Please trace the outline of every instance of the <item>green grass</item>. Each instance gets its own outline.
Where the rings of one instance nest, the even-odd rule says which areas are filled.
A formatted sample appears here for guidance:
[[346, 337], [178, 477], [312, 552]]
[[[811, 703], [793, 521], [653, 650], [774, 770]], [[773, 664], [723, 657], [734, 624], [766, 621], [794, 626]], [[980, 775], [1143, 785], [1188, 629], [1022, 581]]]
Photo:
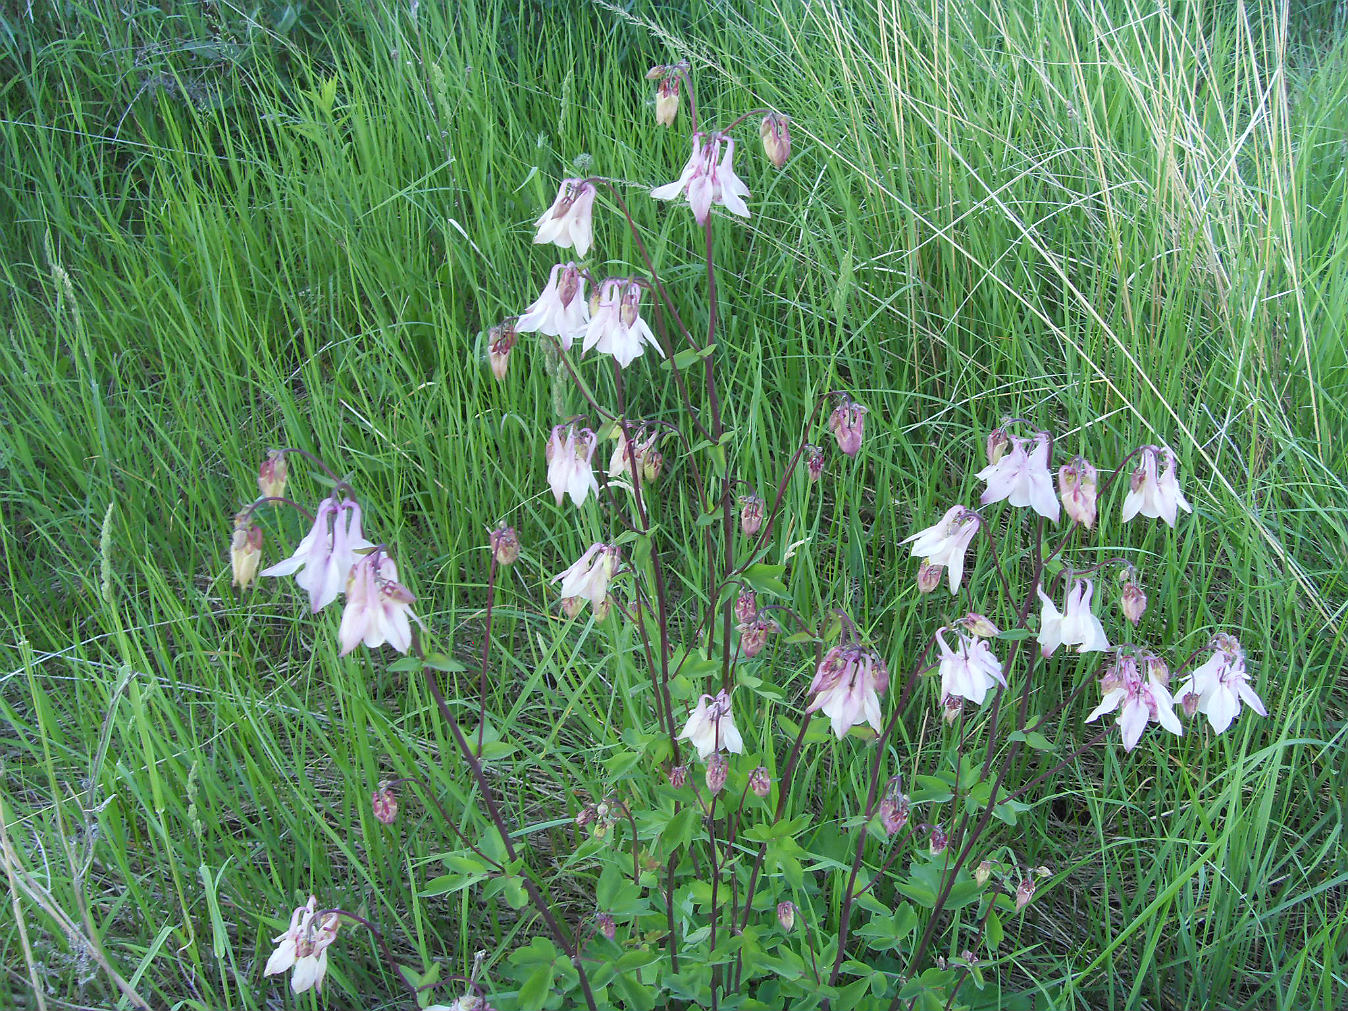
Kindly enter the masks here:
[[[639, 642], [631, 632], [560, 622], [547, 580], [607, 528], [596, 511], [560, 513], [548, 500], [541, 447], [548, 426], [585, 405], [525, 342], [502, 386], [486, 370], [484, 329], [533, 300], [552, 255], [530, 245], [531, 223], [577, 158], [632, 185], [631, 206], [682, 297], [699, 290], [692, 226], [641, 195], [682, 166], [687, 125], [656, 131], [642, 74], [651, 62], [689, 58], [704, 107], [730, 115], [764, 104], [790, 112], [796, 155], [780, 175], [744, 145], [753, 221], [718, 228], [728, 319], [720, 359], [743, 476], [768, 488], [819, 392], [844, 385], [870, 407], [867, 447], [855, 463], [831, 459], [826, 495], [792, 491], [776, 551], [807, 537], [791, 572], [798, 607], [846, 607], [899, 671], [908, 666], [949, 599], [917, 598], [902, 538], [971, 490], [983, 433], [1012, 413], [1070, 432], [1068, 447], [1111, 462], [1142, 440], [1174, 445], [1196, 514], [1172, 533], [1103, 522], [1106, 541], [1138, 560], [1153, 604], [1143, 630], [1181, 656], [1221, 628], [1240, 634], [1272, 718], [1244, 715], [1230, 734], [1088, 753], [998, 846], [1054, 871], [990, 977], [1051, 1007], [1337, 1007], [1348, 992], [1348, 864], [1343, 860], [1348, 367], [1343, 336], [1348, 295], [1348, 45], [1315, 5], [1292, 21], [1240, 4], [1008, 4], [992, 17], [965, 3], [595, 5], [471, 0], [377, 13], [335, 7], [313, 36], [242, 35], [239, 48], [196, 55], [221, 26], [90, 6], [0, 30], [0, 535], [6, 603], [0, 610], [0, 799], [13, 866], [32, 877], [0, 927], [6, 983], [27, 1007], [30, 965], [52, 998], [99, 1005], [117, 998], [93, 948], [61, 928], [60, 909], [155, 1006], [252, 1009], [281, 988], [260, 973], [282, 915], [310, 891], [380, 923], [405, 963], [465, 974], [480, 947], [494, 966], [538, 927], [474, 891], [419, 898], [456, 837], [408, 795], [396, 831], [373, 821], [368, 794], [380, 777], [423, 774], [452, 811], [467, 811], [471, 784], [424, 689], [362, 651], [339, 660], [331, 614], [310, 620], [288, 582], [238, 594], [229, 587], [227, 534], [267, 447], [296, 444], [349, 471], [438, 636], [466, 660], [480, 647], [487, 529], [504, 518], [518, 527], [526, 553], [503, 581], [490, 714], [515, 753], [499, 785], [568, 912], [592, 912], [593, 874], [567, 862], [577, 795], [602, 796], [624, 725], [653, 726]], [[331, 964], [332, 1005], [393, 1006], [399, 987], [354, 929]], [[828, 745], [805, 755], [820, 826], [854, 814], [864, 773]], [[905, 722], [908, 771], [939, 753], [932, 694], [917, 691]], [[676, 410], [667, 374], [640, 362], [628, 385], [648, 416]], [[599, 248], [622, 271], [640, 262], [611, 210], [596, 216]], [[696, 516], [675, 464], [656, 507], [671, 530]], [[800, 701], [809, 661], [784, 647], [764, 674]], [[278, 513], [267, 551], [298, 539], [300, 520]], [[761, 701], [747, 733], [760, 746], [775, 710]], [[974, 602], [994, 584], [986, 563], [973, 576]], [[472, 678], [453, 691], [475, 720]], [[302, 472], [291, 488], [313, 499], [320, 485]]]

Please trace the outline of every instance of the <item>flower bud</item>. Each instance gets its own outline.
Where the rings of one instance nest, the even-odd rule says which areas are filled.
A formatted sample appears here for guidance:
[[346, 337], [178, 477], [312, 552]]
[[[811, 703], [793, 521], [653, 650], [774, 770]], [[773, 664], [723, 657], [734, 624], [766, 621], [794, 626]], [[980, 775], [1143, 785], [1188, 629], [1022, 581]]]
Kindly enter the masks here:
[[819, 482], [824, 469], [825, 463], [822, 449], [816, 445], [808, 445], [806, 449], [806, 462], [809, 479], [812, 483]]
[[1140, 586], [1133, 582], [1128, 582], [1123, 587], [1121, 599], [1121, 609], [1126, 619], [1136, 626], [1139, 622], [1147, 607], [1147, 598]]
[[720, 752], [715, 752], [708, 758], [705, 776], [705, 783], [709, 791], [714, 795], [718, 794], [725, 786], [728, 774], [728, 762]]
[[974, 879], [979, 887], [985, 886], [991, 878], [993, 867], [991, 861], [984, 859], [976, 868], [974, 874]]
[[1034, 895], [1037, 883], [1033, 877], [1027, 876], [1022, 879], [1017, 889], [1015, 897], [1015, 911], [1019, 912], [1029, 905]]
[[943, 701], [943, 708], [942, 715], [944, 722], [948, 725], [952, 725], [960, 716], [963, 710], [963, 698], [952, 693], [946, 695]]
[[880, 803], [879, 812], [882, 826], [887, 835], [892, 836], [902, 829], [909, 821], [910, 807], [909, 801], [906, 796], [900, 795], [896, 798], [886, 798]]
[[492, 372], [497, 381], [503, 381], [506, 374], [509, 356], [516, 343], [517, 337], [512, 323], [503, 323], [489, 330], [489, 361]]
[[793, 928], [795, 920], [796, 908], [794, 904], [790, 901], [781, 901], [777, 907], [777, 919], [783, 931], [790, 932]]
[[582, 276], [580, 270], [574, 262], [568, 262], [563, 269], [557, 288], [557, 297], [563, 308], [567, 308], [579, 292]]
[[939, 586], [944, 566], [924, 561], [919, 566], [917, 577], [917, 584], [920, 594], [926, 594], [931, 593]]
[[830, 415], [829, 424], [841, 451], [852, 458], [858, 453], [862, 443], [864, 432], [864, 417], [868, 409], [845, 396]]
[[982, 614], [975, 612], [971, 612], [959, 621], [968, 632], [975, 636], [983, 638], [992, 638], [998, 635], [999, 631], [989, 618]]
[[1171, 670], [1163, 658], [1155, 654], [1148, 653], [1145, 657], [1145, 667], [1146, 673], [1150, 679], [1168, 688], [1171, 678]]
[[948, 836], [944, 829], [938, 825], [934, 825], [931, 830], [930, 841], [930, 852], [932, 856], [937, 856], [943, 853], [947, 849], [949, 842]]
[[1083, 457], [1077, 456], [1068, 464], [1060, 468], [1058, 479], [1059, 495], [1067, 516], [1088, 529], [1092, 528], [1097, 514], [1097, 470]]
[[596, 926], [600, 933], [607, 939], [613, 941], [616, 935], [616, 925], [611, 915], [602, 912], [595, 915], [595, 920]]
[[771, 790], [771, 779], [767, 769], [761, 766], [751, 772], [749, 779], [749, 788], [758, 798], [767, 798]]
[[231, 557], [233, 584], [243, 590], [253, 581], [259, 568], [263, 538], [262, 529], [247, 520], [248, 512], [244, 511], [237, 516], [231, 542]]
[[765, 116], [761, 123], [760, 132], [766, 154], [776, 168], [781, 169], [790, 157], [791, 151], [791, 141], [789, 129], [789, 116], [773, 112]]
[[607, 618], [614, 605], [614, 601], [612, 595], [606, 595], [602, 601], [593, 609], [594, 615], [596, 621], [602, 621]]
[[656, 80], [665, 75], [669, 68], [665, 65], [654, 65], [645, 73], [645, 80]]
[[657, 88], [655, 104], [656, 121], [657, 125], [669, 127], [676, 117], [679, 106], [679, 99], [680, 79], [675, 76], [662, 79]]
[[1184, 695], [1181, 700], [1182, 708], [1187, 718], [1193, 718], [1197, 712], [1201, 696], [1195, 692], [1189, 692]]
[[739, 626], [741, 647], [747, 657], [752, 658], [758, 655], [765, 648], [768, 636], [778, 630], [776, 625], [771, 619], [756, 619], [745, 625]]
[[738, 595], [735, 606], [735, 614], [737, 621], [740, 625], [746, 625], [757, 616], [758, 608], [755, 592], [751, 589], [745, 589]]
[[574, 820], [577, 827], [583, 828], [596, 820], [598, 816], [595, 806], [591, 804], [588, 804], [577, 813]]
[[490, 545], [497, 565], [510, 565], [518, 559], [520, 552], [520, 545], [515, 529], [503, 523], [490, 533]]
[[757, 534], [763, 526], [765, 501], [754, 492], [740, 499], [741, 506], [740, 519], [742, 529], [745, 535], [751, 537]]
[[577, 596], [566, 597], [561, 600], [561, 608], [564, 615], [569, 619], [576, 619], [582, 610], [585, 602], [585, 598]]
[[687, 777], [688, 769], [687, 765], [678, 765], [669, 770], [667, 774], [670, 785], [676, 789], [680, 789], [685, 785]]
[[391, 825], [396, 819], [398, 812], [398, 801], [396, 795], [387, 781], [381, 781], [372, 795], [372, 808], [374, 816], [379, 822], [385, 825]]
[[273, 498], [283, 496], [285, 491], [288, 475], [288, 468], [284, 453], [280, 451], [272, 451], [259, 467], [258, 484], [262, 497]]
[[986, 453], [989, 464], [996, 465], [1010, 446], [1010, 438], [1003, 429], [999, 428], [993, 430], [988, 436], [986, 442]]
[[642, 479], [647, 482], [653, 482], [657, 480], [662, 472], [664, 460], [663, 455], [653, 447], [645, 449], [640, 458], [641, 465]]

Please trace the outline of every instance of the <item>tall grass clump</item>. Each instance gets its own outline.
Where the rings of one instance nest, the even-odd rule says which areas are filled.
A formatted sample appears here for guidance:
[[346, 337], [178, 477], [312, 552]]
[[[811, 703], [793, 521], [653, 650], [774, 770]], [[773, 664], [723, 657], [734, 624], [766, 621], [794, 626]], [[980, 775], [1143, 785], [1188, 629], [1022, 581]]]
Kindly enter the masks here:
[[[515, 1007], [1338, 1007], [1345, 999], [1344, 720], [1345, 482], [1348, 47], [1333, 8], [1240, 5], [815, 3], [466, 3], [126, 9], [98, 2], [0, 10], [0, 375], [0, 623], [0, 849], [12, 915], [0, 922], [8, 991], [18, 1007], [474, 1006]], [[365, 547], [349, 558], [384, 593], [393, 647], [349, 648], [373, 627], [310, 608], [291, 582], [246, 576], [291, 554], [311, 523], [288, 506], [254, 505], [258, 463], [284, 447], [289, 500], [361, 504]], [[513, 329], [558, 261], [576, 260], [591, 294], [608, 277], [636, 277], [654, 344], [625, 369], [558, 336]], [[1045, 518], [1050, 499], [979, 506], [963, 577], [948, 583], [952, 546], [903, 542], [999, 482], [998, 462], [1034, 454], [1037, 432], [1058, 466], [1081, 454], [1097, 467], [1098, 517]], [[1225, 730], [1177, 705], [1183, 737], [1151, 724], [1126, 753], [1112, 715], [1084, 720], [1119, 683], [1152, 693], [1147, 657], [1165, 656], [1177, 704], [1192, 669], [1234, 653], [1269, 716], [1244, 710]], [[734, 134], [750, 219], [715, 209], [705, 232], [682, 203], [649, 200], [688, 160], [692, 96], [705, 131], [755, 112]], [[1046, 593], [1066, 612], [1076, 580], [1091, 579], [1103, 635], [1137, 647], [1041, 659]], [[533, 245], [536, 221], [568, 177], [596, 186], [593, 251]], [[1170, 460], [1193, 514], [1121, 522], [1135, 469]], [[266, 969], [295, 909], [295, 938], [328, 954], [321, 998], [295, 997]], [[593, 438], [600, 489], [555, 502], [544, 445]], [[612, 590], [564, 606], [556, 577], [594, 543], [616, 546]], [[982, 705], [949, 699], [939, 640], [959, 656], [994, 655]], [[765, 112], [789, 114], [790, 160], [770, 166], [755, 134]], [[870, 682], [880, 725], [828, 694], [842, 671]], [[682, 105], [668, 130], [655, 124], [656, 93], [675, 81]], [[1147, 597], [1137, 621], [1118, 607], [1129, 585]], [[227, 561], [236, 514], [243, 571]]]

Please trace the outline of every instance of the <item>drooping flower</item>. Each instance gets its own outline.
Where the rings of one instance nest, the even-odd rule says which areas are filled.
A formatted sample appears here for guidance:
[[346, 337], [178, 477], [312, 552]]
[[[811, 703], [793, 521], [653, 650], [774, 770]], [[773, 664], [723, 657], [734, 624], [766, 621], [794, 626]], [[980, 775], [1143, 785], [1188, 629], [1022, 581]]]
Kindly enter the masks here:
[[569, 350], [575, 337], [584, 331], [590, 318], [589, 301], [585, 294], [586, 278], [573, 261], [553, 266], [547, 284], [533, 304], [516, 321], [513, 328], [517, 334], [537, 332], [558, 337], [563, 348]]
[[1082, 456], [1077, 456], [1068, 464], [1060, 468], [1058, 478], [1059, 493], [1064, 510], [1069, 518], [1089, 529], [1093, 527], [1097, 514], [1097, 469]]
[[316, 897], [311, 895], [307, 904], [294, 910], [288, 931], [272, 939], [277, 944], [264, 969], [264, 975], [278, 974], [292, 968], [291, 990], [297, 995], [311, 988], [320, 991], [327, 967], [327, 948], [335, 939], [340, 923], [338, 914], [332, 911], [326, 912], [321, 918], [317, 916]]
[[757, 656], [765, 647], [769, 636], [776, 633], [779, 629], [775, 621], [766, 617], [755, 617], [737, 626], [740, 633], [740, 646], [747, 657], [752, 658]]
[[758, 615], [758, 607], [756, 593], [751, 589], [744, 589], [738, 594], [735, 605], [735, 615], [737, 622], [741, 625], [747, 624]]
[[741, 529], [745, 535], [751, 537], [757, 534], [762, 527], [764, 520], [764, 511], [766, 503], [763, 498], [755, 493], [750, 493], [740, 499], [740, 517]]
[[753, 770], [749, 777], [748, 786], [755, 796], [764, 799], [768, 797], [771, 791], [772, 780], [768, 770], [762, 765]]
[[662, 79], [658, 84], [655, 102], [655, 110], [657, 125], [669, 127], [677, 116], [680, 99], [680, 79], [675, 74]]
[[511, 565], [518, 559], [520, 552], [520, 543], [515, 528], [503, 523], [492, 531], [488, 538], [495, 562], [499, 565]]
[[654, 481], [663, 465], [663, 457], [655, 448], [662, 434], [658, 431], [646, 436], [644, 429], [638, 431], [630, 438], [620, 426], [616, 433], [616, 444], [609, 463], [608, 476], [613, 478], [632, 473], [632, 464], [634, 460], [639, 480]]
[[568, 493], [574, 505], [581, 507], [590, 493], [598, 494], [598, 483], [593, 471], [592, 460], [596, 442], [593, 430], [572, 425], [558, 425], [553, 428], [545, 450], [545, 458], [548, 464], [548, 480], [558, 506]]
[[853, 458], [859, 451], [864, 437], [864, 417], [869, 409], [845, 396], [830, 413], [829, 426], [834, 435], [840, 449], [846, 455]]
[[1147, 598], [1144, 591], [1136, 582], [1129, 580], [1123, 586], [1121, 593], [1120, 607], [1126, 619], [1134, 626], [1138, 624], [1147, 607]]
[[1004, 500], [1014, 507], [1030, 507], [1049, 520], [1056, 522], [1059, 516], [1059, 503], [1053, 489], [1053, 482], [1048, 466], [1049, 437], [1042, 433], [1036, 437], [1030, 450], [1026, 450], [1026, 438], [1010, 436], [1011, 448], [994, 463], [990, 463], [976, 475], [988, 484], [980, 499], [981, 504], [986, 505]]
[[582, 598], [590, 601], [593, 607], [598, 608], [602, 605], [608, 592], [609, 583], [616, 569], [620, 550], [614, 545], [595, 543], [583, 553], [577, 561], [553, 578], [552, 582], [562, 581], [560, 592], [564, 602], [570, 598]]
[[[1192, 513], [1192, 507], [1179, 488], [1176, 472], [1176, 457], [1172, 450], [1148, 444], [1140, 449], [1139, 464], [1131, 476], [1130, 489], [1124, 501], [1122, 516], [1124, 523], [1139, 514], [1145, 517], [1162, 519], [1173, 528], [1177, 519], [1179, 509]], [[1164, 460], [1164, 469], [1158, 476], [1158, 463]]]
[[688, 740], [703, 761], [722, 750], [737, 754], [743, 753], [744, 747], [743, 740], [734, 722], [729, 695], [724, 689], [713, 696], [703, 693], [677, 738]]
[[734, 140], [719, 133], [708, 135], [694, 134], [692, 152], [679, 178], [670, 183], [651, 190], [651, 197], [661, 200], [669, 200], [685, 195], [699, 225], [706, 225], [712, 205], [721, 205], [734, 214], [747, 218], [751, 215], [743, 199], [750, 195], [748, 188], [733, 171]]
[[834, 646], [822, 658], [809, 690], [814, 697], [805, 712], [810, 713], [821, 710], [830, 718], [833, 731], [840, 741], [854, 726], [867, 722], [879, 734], [883, 729], [878, 695], [889, 687], [889, 674], [886, 664], [876, 653], [859, 645], [850, 644]]
[[1213, 655], [1193, 672], [1175, 693], [1175, 698], [1184, 704], [1186, 712], [1204, 713], [1215, 733], [1223, 733], [1238, 716], [1243, 702], [1261, 716], [1268, 716], [1266, 707], [1250, 685], [1244, 650], [1236, 637], [1228, 634], [1220, 634], [1212, 640]]
[[1065, 610], [1061, 613], [1040, 586], [1037, 591], [1042, 607], [1040, 632], [1038, 636], [1042, 656], [1048, 659], [1060, 645], [1077, 646], [1076, 652], [1104, 651], [1110, 646], [1100, 621], [1091, 611], [1091, 600], [1093, 593], [1093, 582], [1087, 578], [1075, 581], [1065, 600]]
[[783, 901], [778, 903], [777, 910], [777, 919], [783, 931], [790, 932], [793, 928], [795, 920], [796, 906], [790, 901]]
[[264, 570], [261, 575], [269, 577], [279, 577], [298, 572], [296, 582], [309, 594], [312, 612], [316, 613], [329, 604], [345, 589], [349, 572], [359, 559], [359, 552], [373, 546], [362, 534], [360, 506], [352, 499], [339, 499], [335, 494], [320, 501], [313, 527], [300, 542], [292, 556]]
[[242, 590], [247, 588], [255, 577], [260, 563], [263, 533], [260, 527], [250, 522], [250, 512], [246, 510], [237, 515], [231, 541], [231, 559], [233, 584]]
[[277, 450], [270, 452], [259, 468], [258, 483], [260, 494], [267, 498], [276, 498], [284, 495], [288, 474], [288, 468], [284, 452]]
[[768, 158], [777, 169], [783, 168], [791, 153], [791, 140], [789, 128], [790, 118], [783, 114], [772, 112], [765, 116], [760, 125], [760, 135]]
[[1100, 705], [1087, 716], [1086, 722], [1093, 722], [1101, 716], [1121, 708], [1118, 724], [1122, 733], [1122, 742], [1126, 751], [1131, 751], [1136, 745], [1149, 722], [1155, 722], [1175, 735], [1182, 735], [1182, 728], [1173, 710], [1173, 699], [1164, 685], [1150, 674], [1144, 679], [1133, 656], [1120, 653], [1114, 665], [1106, 671], [1100, 683], [1104, 694]]
[[341, 655], [346, 655], [362, 642], [370, 649], [386, 643], [405, 655], [411, 647], [411, 620], [416, 618], [409, 606], [415, 598], [407, 588], [398, 582], [396, 565], [384, 551], [377, 549], [362, 557], [351, 569], [346, 594], [346, 602], [339, 630]]
[[988, 691], [996, 684], [1006, 686], [1001, 664], [983, 639], [967, 634], [961, 629], [956, 629], [958, 648], [953, 651], [943, 636], [944, 628], [935, 633], [936, 642], [940, 656], [939, 666], [941, 677], [940, 695], [943, 704], [951, 703], [951, 700], [968, 700], [977, 706], [982, 705]]
[[562, 179], [555, 202], [535, 222], [536, 234], [533, 240], [535, 244], [552, 243], [561, 248], [575, 248], [577, 256], [584, 257], [593, 244], [592, 214], [596, 191], [593, 183], [577, 178]]
[[625, 368], [636, 358], [643, 354], [645, 346], [650, 345], [661, 358], [665, 355], [649, 326], [640, 314], [641, 284], [631, 279], [607, 278], [600, 287], [597, 306], [585, 330], [583, 351], [597, 350], [601, 353], [611, 355], [621, 368]]
[[380, 781], [371, 796], [372, 813], [381, 824], [390, 825], [396, 821], [398, 810], [398, 798], [388, 781]]
[[822, 449], [816, 445], [807, 445], [805, 449], [807, 471], [811, 484], [819, 481], [823, 473], [825, 465], [825, 460]]
[[950, 508], [937, 523], [905, 539], [902, 543], [912, 543], [911, 556], [923, 557], [927, 566], [947, 567], [950, 593], [957, 593], [962, 577], [966, 552], [979, 527], [980, 520], [977, 515], [961, 506], [957, 505]]
[[488, 352], [489, 364], [494, 377], [499, 382], [503, 382], [507, 373], [509, 357], [517, 341], [516, 332], [510, 323], [506, 322], [498, 325], [490, 330]]

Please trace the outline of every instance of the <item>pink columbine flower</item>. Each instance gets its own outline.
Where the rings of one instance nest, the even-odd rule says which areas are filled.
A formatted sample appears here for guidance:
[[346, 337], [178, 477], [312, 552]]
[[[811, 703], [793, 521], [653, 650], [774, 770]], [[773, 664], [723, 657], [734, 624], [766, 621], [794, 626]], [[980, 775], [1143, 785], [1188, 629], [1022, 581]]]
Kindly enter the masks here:
[[1138, 624], [1147, 607], [1147, 597], [1142, 589], [1136, 582], [1129, 580], [1122, 587], [1120, 606], [1125, 617], [1134, 627]]
[[1093, 582], [1088, 579], [1076, 580], [1065, 600], [1065, 610], [1061, 613], [1040, 586], [1037, 591], [1042, 607], [1040, 632], [1038, 636], [1042, 656], [1048, 659], [1060, 645], [1077, 646], [1077, 653], [1106, 650], [1110, 646], [1100, 621], [1091, 611], [1091, 600], [1093, 593]]
[[958, 699], [968, 700], [977, 706], [982, 704], [988, 691], [996, 684], [1006, 686], [1001, 664], [992, 652], [986, 641], [957, 629], [958, 650], [952, 650], [943, 635], [944, 629], [939, 629], [935, 636], [940, 655], [941, 695], [943, 705]]
[[1126, 751], [1131, 751], [1136, 745], [1149, 722], [1156, 722], [1173, 734], [1182, 735], [1182, 728], [1173, 710], [1174, 702], [1166, 687], [1151, 674], [1144, 679], [1133, 657], [1120, 654], [1115, 665], [1107, 671], [1100, 682], [1104, 695], [1099, 706], [1088, 715], [1086, 722], [1093, 722], [1101, 716], [1121, 708], [1118, 724], [1122, 733], [1122, 742]]
[[1077, 456], [1068, 464], [1060, 468], [1058, 478], [1059, 493], [1064, 510], [1069, 518], [1089, 529], [1093, 527], [1097, 514], [1097, 469], [1082, 456]]
[[321, 919], [316, 915], [316, 897], [311, 895], [307, 904], [294, 910], [288, 931], [272, 939], [277, 946], [266, 964], [264, 975], [278, 974], [294, 967], [290, 988], [296, 995], [312, 987], [320, 993], [327, 966], [327, 948], [336, 938], [340, 919], [336, 912], [326, 912]]
[[1175, 693], [1175, 698], [1184, 704], [1187, 713], [1200, 712], [1206, 715], [1213, 730], [1217, 733], [1223, 733], [1240, 713], [1242, 701], [1261, 716], [1268, 716], [1267, 711], [1262, 701], [1250, 685], [1243, 648], [1236, 637], [1228, 634], [1220, 634], [1212, 640], [1213, 655], [1193, 672]]
[[339, 629], [340, 655], [347, 655], [362, 642], [370, 649], [387, 643], [399, 652], [406, 654], [412, 645], [410, 620], [416, 618], [409, 606], [415, 598], [407, 588], [398, 582], [396, 565], [383, 550], [376, 549], [360, 559], [351, 569], [346, 592], [346, 602]]
[[718, 133], [707, 135], [699, 133], [694, 135], [692, 152], [679, 178], [673, 182], [653, 189], [650, 196], [659, 200], [669, 200], [685, 195], [699, 225], [706, 225], [712, 204], [724, 206], [731, 213], [747, 218], [751, 215], [743, 199], [750, 195], [748, 188], [735, 174], [732, 167], [735, 140]]
[[859, 452], [864, 437], [864, 417], [869, 409], [845, 396], [831, 412], [828, 424], [834, 435], [840, 449], [844, 454], [853, 457]]
[[537, 299], [515, 322], [514, 329], [517, 334], [537, 332], [558, 337], [563, 348], [569, 350], [575, 337], [584, 331], [589, 320], [589, 302], [585, 294], [586, 279], [574, 262], [556, 265], [552, 268], [548, 282]]
[[631, 279], [608, 278], [600, 286], [597, 308], [593, 313], [585, 331], [583, 351], [597, 350], [601, 353], [611, 355], [621, 368], [625, 368], [636, 358], [642, 355], [645, 346], [650, 345], [661, 358], [664, 354], [649, 326], [640, 315], [641, 285]]
[[564, 602], [572, 598], [582, 598], [590, 601], [593, 607], [598, 608], [604, 603], [608, 590], [609, 583], [616, 569], [620, 550], [615, 546], [596, 542], [583, 553], [578, 560], [550, 581], [554, 582], [561, 581], [560, 591]]
[[1048, 465], [1049, 437], [1041, 432], [1035, 439], [1030, 450], [1026, 450], [1026, 438], [1010, 436], [1011, 448], [994, 463], [990, 463], [977, 474], [978, 479], [986, 481], [988, 485], [980, 498], [981, 504], [986, 505], [1004, 500], [1016, 507], [1028, 506], [1055, 523], [1059, 516], [1059, 501], [1054, 493], [1052, 477]]
[[737, 754], [743, 753], [744, 747], [743, 739], [734, 722], [729, 694], [724, 689], [715, 696], [702, 694], [677, 739], [688, 740], [703, 761], [722, 750]]
[[374, 546], [362, 536], [360, 506], [352, 499], [340, 499], [334, 494], [319, 503], [314, 525], [302, 540], [291, 557], [265, 569], [260, 575], [271, 577], [279, 577], [298, 572], [296, 581], [309, 595], [314, 614], [334, 601], [346, 586], [349, 572], [359, 559], [359, 551]]
[[805, 449], [807, 471], [810, 482], [815, 483], [819, 481], [822, 476], [825, 465], [825, 460], [822, 449], [816, 445], [807, 445]]
[[805, 711], [809, 713], [821, 710], [830, 718], [833, 731], [840, 741], [855, 726], [868, 722], [878, 734], [883, 731], [878, 693], [886, 691], [889, 684], [889, 673], [883, 660], [874, 652], [859, 645], [838, 645], [829, 650], [820, 662], [809, 690], [815, 696]]
[[937, 523], [905, 539], [902, 543], [912, 543], [911, 556], [923, 557], [927, 566], [948, 567], [949, 588], [952, 595], [957, 593], [962, 577], [966, 552], [979, 527], [980, 520], [978, 516], [961, 506], [956, 505], [950, 508]]
[[397, 795], [388, 781], [380, 781], [371, 796], [371, 808], [376, 820], [385, 825], [392, 825], [396, 820], [399, 806]]
[[591, 492], [598, 496], [598, 483], [593, 471], [592, 459], [596, 443], [595, 433], [587, 428], [578, 428], [572, 425], [554, 426], [545, 448], [545, 457], [548, 464], [548, 480], [558, 507], [568, 493], [574, 505], [581, 506]]
[[[1131, 476], [1130, 489], [1124, 501], [1122, 518], [1125, 523], [1140, 514], [1145, 517], [1162, 519], [1173, 528], [1177, 519], [1179, 509], [1192, 513], [1192, 507], [1180, 490], [1176, 475], [1176, 457], [1172, 450], [1152, 445], [1141, 447], [1139, 464]], [[1164, 459], [1164, 470], [1158, 475], [1158, 462]]]
[[562, 179], [556, 198], [550, 208], [535, 222], [536, 234], [533, 240], [535, 244], [552, 243], [563, 249], [574, 247], [578, 256], [584, 257], [593, 244], [593, 232], [592, 215], [596, 191], [593, 183], [577, 178]]

